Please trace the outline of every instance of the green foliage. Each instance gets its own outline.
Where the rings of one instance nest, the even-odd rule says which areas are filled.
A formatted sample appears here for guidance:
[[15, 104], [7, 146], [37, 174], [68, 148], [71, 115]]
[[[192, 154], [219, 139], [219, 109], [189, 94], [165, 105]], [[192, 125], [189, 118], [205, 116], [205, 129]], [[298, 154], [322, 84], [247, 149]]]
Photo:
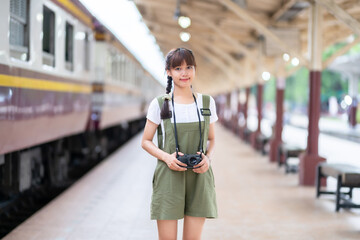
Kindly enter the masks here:
[[264, 84], [264, 102], [270, 102], [275, 103], [276, 97], [276, 80], [273, 76], [271, 79]]
[[257, 94], [257, 84], [256, 84], [252, 86], [251, 86], [250, 90], [250, 94], [255, 95]]
[[322, 55], [322, 60], [324, 61], [331, 57], [334, 54], [340, 49], [346, 45], [347, 45], [347, 43], [341, 42], [342, 43], [337, 43], [333, 45], [332, 45], [325, 50]]
[[[299, 69], [296, 73], [291, 76], [287, 78], [286, 84], [285, 95], [285, 99], [289, 104], [291, 111], [295, 108], [306, 108], [308, 103], [309, 93], [309, 74], [307, 69], [303, 67], [304, 68]], [[322, 71], [321, 90], [321, 101], [323, 105], [326, 105], [330, 97], [334, 96], [340, 101], [347, 92], [348, 88], [348, 81], [342, 79], [341, 74], [327, 70]]]
[[[324, 61], [331, 57], [334, 54], [343, 47], [347, 45], [349, 43], [343, 42], [339, 42], [341, 43], [337, 43], [329, 47], [323, 52], [322, 59]], [[351, 55], [360, 53], [360, 44], [358, 44], [354, 46], [344, 55]]]
[[353, 55], [351, 54], [356, 54], [360, 53], [360, 44], [358, 44], [356, 45], [349, 50], [348, 54]]
[[[296, 72], [291, 76], [287, 77], [285, 92], [285, 101], [289, 103], [290, 110], [300, 107], [301, 108], [307, 107], [309, 95], [309, 72], [307, 68], [303, 67]], [[327, 70], [322, 71], [321, 96], [321, 101], [323, 105], [326, 105], [330, 97], [335, 96], [339, 101], [347, 94], [348, 90], [348, 80], [343, 78], [340, 73], [335, 72]], [[328, 59], [339, 50], [348, 43], [337, 43], [329, 47], [323, 52], [322, 59], [324, 61]], [[271, 95], [271, 91], [275, 92], [274, 86], [269, 82], [265, 90], [266, 94], [265, 97], [265, 101], [275, 99], [275, 96]], [[347, 55], [358, 54], [360, 53], [360, 44], [353, 47], [346, 53]], [[294, 67], [289, 63], [286, 67], [287, 71]], [[360, 83], [359, 85], [359, 93], [360, 91]]]
[[308, 69], [304, 67], [302, 67], [294, 74], [286, 79], [285, 97], [285, 101], [287, 101], [290, 105], [289, 104], [290, 109], [292, 109], [298, 107], [304, 107], [307, 105], [309, 92], [308, 93], [309, 86], [308, 88], [309, 78]]
[[347, 93], [348, 89], [348, 81], [343, 79], [342, 80], [341, 74], [340, 74], [336, 72], [330, 71], [326, 69], [322, 72], [321, 93], [321, 102], [328, 102], [328, 100], [331, 96], [335, 96], [338, 100], [338, 101]]

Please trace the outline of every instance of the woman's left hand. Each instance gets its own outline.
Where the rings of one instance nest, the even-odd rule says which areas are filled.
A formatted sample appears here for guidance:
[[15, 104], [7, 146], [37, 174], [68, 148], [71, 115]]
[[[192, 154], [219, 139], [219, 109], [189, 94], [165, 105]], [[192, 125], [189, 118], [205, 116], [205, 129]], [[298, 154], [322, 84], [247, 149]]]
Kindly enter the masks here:
[[[198, 164], [193, 167], [200, 167], [198, 168], [193, 169], [193, 172], [198, 173], [204, 173], [209, 169], [210, 165], [210, 161], [208, 157], [202, 153], [201, 152], [202, 157], [202, 161]], [[200, 152], [197, 153], [200, 154]]]

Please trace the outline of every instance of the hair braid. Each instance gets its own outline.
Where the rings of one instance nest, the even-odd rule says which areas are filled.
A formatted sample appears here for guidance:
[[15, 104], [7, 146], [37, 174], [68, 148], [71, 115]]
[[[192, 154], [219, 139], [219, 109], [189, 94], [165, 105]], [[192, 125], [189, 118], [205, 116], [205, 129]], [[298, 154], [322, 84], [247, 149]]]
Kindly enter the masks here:
[[[161, 114], [160, 112], [161, 119], [164, 119], [171, 118], [171, 113], [169, 109], [169, 100], [167, 99], [165, 99], [161, 109]], [[171, 76], [167, 76], [167, 81], [166, 94], [169, 94], [172, 88], [172, 78]]]
[[169, 94], [172, 88], [172, 77], [171, 76], [167, 76], [168, 81], [167, 79], [166, 95], [167, 94]]

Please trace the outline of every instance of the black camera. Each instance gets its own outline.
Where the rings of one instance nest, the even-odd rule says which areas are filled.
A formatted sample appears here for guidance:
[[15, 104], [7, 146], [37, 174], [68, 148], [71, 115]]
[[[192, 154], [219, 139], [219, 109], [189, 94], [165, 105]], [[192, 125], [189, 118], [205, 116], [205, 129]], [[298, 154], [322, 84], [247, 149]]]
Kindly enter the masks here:
[[187, 165], [186, 167], [178, 165], [181, 167], [192, 169], [196, 168], [198, 167], [193, 167], [198, 164], [202, 161], [202, 157], [201, 154], [185, 154], [182, 156], [177, 156], [177, 159], [181, 162], [186, 164]]

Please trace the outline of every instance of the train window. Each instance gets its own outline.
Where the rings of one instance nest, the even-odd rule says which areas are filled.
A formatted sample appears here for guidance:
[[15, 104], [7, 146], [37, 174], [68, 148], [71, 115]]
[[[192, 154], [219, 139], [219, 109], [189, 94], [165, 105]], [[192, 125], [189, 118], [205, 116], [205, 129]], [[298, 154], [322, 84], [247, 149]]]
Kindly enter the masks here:
[[11, 57], [19, 59], [25, 61], [29, 60], [29, 0], [10, 0], [10, 35], [9, 39], [10, 47], [10, 53]]
[[116, 61], [116, 53], [112, 53], [111, 58], [111, 77], [113, 81], [115, 81], [117, 77], [116, 78], [117, 69], [116, 71], [117, 66]]
[[43, 64], [46, 65], [55, 67], [55, 15], [53, 11], [44, 6], [43, 11], [43, 43], [42, 41], [43, 47]]
[[121, 79], [121, 58], [122, 58], [120, 53], [118, 53], [117, 56], [117, 64], [116, 62], [117, 66], [117, 79], [120, 83]]
[[84, 67], [85, 71], [89, 71], [90, 69], [90, 46], [89, 35], [86, 31], [85, 33], [84, 46]]
[[114, 81], [118, 81], [119, 79], [119, 65], [118, 63], [119, 59], [119, 55], [118, 53], [114, 53], [113, 57], [112, 58], [112, 77]]
[[135, 85], [135, 79], [136, 75], [135, 77], [136, 71], [136, 70], [135, 66], [133, 62], [131, 62], [131, 68], [130, 83], [134, 85]]
[[125, 57], [122, 53], [121, 55], [120, 62], [120, 81], [126, 82], [125, 81]]
[[106, 80], [111, 79], [112, 75], [112, 54], [111, 50], [108, 50], [108, 52], [106, 60]]
[[129, 69], [128, 68], [128, 62], [126, 57], [124, 57], [123, 66], [122, 70], [123, 69], [122, 73], [123, 71], [123, 78], [122, 78], [124, 82], [127, 82], [128, 78], [128, 73], [127, 73]]
[[65, 38], [65, 68], [71, 71], [73, 70], [73, 55], [74, 51], [73, 47], [74, 41], [74, 33], [73, 26], [67, 22], [66, 21]]

